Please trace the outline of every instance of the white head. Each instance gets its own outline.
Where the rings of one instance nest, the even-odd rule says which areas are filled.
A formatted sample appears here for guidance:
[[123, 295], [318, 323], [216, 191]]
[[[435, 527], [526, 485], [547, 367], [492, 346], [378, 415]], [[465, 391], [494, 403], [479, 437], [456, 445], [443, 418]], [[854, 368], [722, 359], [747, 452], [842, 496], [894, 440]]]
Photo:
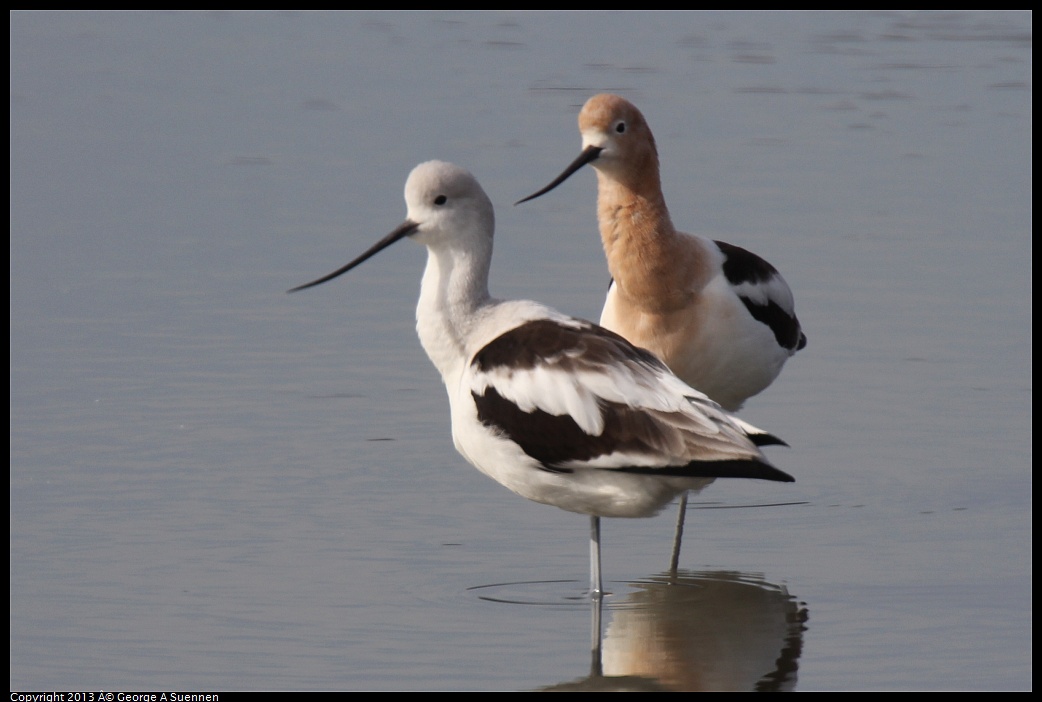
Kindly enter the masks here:
[[407, 206], [407, 220], [416, 223], [417, 227], [411, 238], [430, 247], [462, 245], [470, 248], [481, 245], [485, 239], [490, 245], [494, 230], [494, 210], [491, 201], [473, 175], [461, 167], [442, 161], [429, 161], [416, 166], [409, 175], [405, 187], [405, 198]]
[[470, 259], [487, 263], [490, 258], [494, 228], [494, 210], [489, 198], [472, 174], [456, 165], [441, 161], [429, 161], [416, 166], [411, 172], [405, 184], [405, 198], [407, 206], [407, 220], [361, 255], [343, 267], [321, 278], [289, 290], [293, 292], [315, 286], [342, 275], [402, 238], [409, 237], [427, 246], [433, 251], [456, 251]]

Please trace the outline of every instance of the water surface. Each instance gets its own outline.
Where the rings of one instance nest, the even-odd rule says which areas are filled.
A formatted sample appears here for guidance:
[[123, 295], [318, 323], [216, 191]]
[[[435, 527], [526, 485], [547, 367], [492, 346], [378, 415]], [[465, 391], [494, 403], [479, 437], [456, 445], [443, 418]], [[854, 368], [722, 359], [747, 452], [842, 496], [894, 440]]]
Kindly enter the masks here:
[[[783, 271], [810, 343], [741, 415], [792, 444], [769, 454], [797, 483], [718, 482], [694, 500], [681, 564], [688, 589], [664, 587], [673, 517], [605, 523], [604, 571], [614, 593], [602, 615], [603, 675], [667, 687], [819, 689], [1028, 689], [1031, 685], [1031, 272], [1032, 28], [1031, 13], [15, 13], [11, 14], [10, 684], [13, 689], [536, 689], [605, 683], [591, 673], [591, 609], [576, 599], [586, 576], [586, 519], [517, 498], [467, 465], [452, 449], [444, 389], [415, 339], [413, 313], [424, 257], [421, 247], [402, 244], [331, 285], [289, 297], [283, 292], [344, 263], [403, 220], [403, 180], [416, 162], [439, 157], [472, 169], [498, 207], [493, 293], [535, 298], [575, 315], [597, 318], [608, 279], [595, 228], [593, 173], [579, 173], [551, 194], [517, 209], [510, 204], [548, 181], [578, 152], [577, 109], [594, 92], [618, 91], [644, 110], [659, 143], [667, 202], [678, 226], [757, 251]], [[677, 677], [655, 660], [692, 660], [707, 662], [698, 680]]]

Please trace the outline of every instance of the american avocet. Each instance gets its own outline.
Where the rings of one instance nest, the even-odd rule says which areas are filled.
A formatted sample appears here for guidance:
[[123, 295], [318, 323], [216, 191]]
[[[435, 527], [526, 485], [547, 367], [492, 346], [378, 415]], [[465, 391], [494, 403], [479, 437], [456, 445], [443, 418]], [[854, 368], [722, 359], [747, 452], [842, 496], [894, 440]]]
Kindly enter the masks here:
[[454, 446], [474, 467], [525, 498], [591, 516], [591, 595], [600, 597], [599, 517], [650, 517], [683, 491], [700, 488], [716, 477], [742, 477], [791, 482], [794, 478], [770, 465], [754, 442], [767, 434], [729, 415], [700, 393], [685, 385], [654, 357], [607, 330], [530, 301], [501, 301], [489, 297], [488, 278], [493, 242], [494, 216], [492, 203], [471, 173], [446, 162], [432, 161], [416, 166], [406, 183], [407, 220], [349, 264], [294, 291], [323, 283], [348, 271], [405, 236], [428, 246], [428, 258], [416, 313], [419, 340], [448, 388]]
[[[659, 160], [654, 138], [642, 113], [628, 101], [616, 95], [602, 94], [590, 98], [580, 111], [578, 121], [584, 150], [550, 185], [516, 203], [528, 201], [551, 191], [587, 163], [594, 167], [598, 181], [598, 223], [612, 281], [599, 323], [658, 356], [677, 376], [730, 411], [737, 411], [746, 399], [764, 390], [778, 375], [787, 359], [807, 343], [796, 316], [791, 290], [773, 265], [739, 246], [676, 231], [670, 218], [661, 188]], [[674, 557], [675, 563], [687, 500], [682, 496]]]

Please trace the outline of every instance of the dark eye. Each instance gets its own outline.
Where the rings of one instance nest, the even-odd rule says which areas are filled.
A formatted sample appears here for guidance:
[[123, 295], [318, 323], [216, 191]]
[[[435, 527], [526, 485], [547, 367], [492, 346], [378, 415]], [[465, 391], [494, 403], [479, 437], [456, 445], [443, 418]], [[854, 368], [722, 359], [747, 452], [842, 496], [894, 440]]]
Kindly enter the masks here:
[[615, 131], [620, 134], [625, 133], [626, 129], [626, 123], [621, 121], [615, 126]]
[[447, 201], [447, 197], [443, 195], [438, 195], [434, 200], [434, 204], [439, 206], [444, 205]]

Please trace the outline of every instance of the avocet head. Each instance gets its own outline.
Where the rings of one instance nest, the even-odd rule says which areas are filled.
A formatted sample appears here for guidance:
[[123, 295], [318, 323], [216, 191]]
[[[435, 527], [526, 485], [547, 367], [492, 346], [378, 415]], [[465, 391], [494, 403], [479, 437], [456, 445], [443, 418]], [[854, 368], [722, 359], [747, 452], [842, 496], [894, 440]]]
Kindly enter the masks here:
[[408, 220], [417, 223], [418, 227], [413, 239], [430, 246], [457, 240], [491, 239], [494, 229], [494, 212], [492, 202], [474, 176], [466, 170], [453, 164], [441, 161], [430, 161], [416, 166], [406, 181], [405, 192]]
[[407, 218], [403, 223], [361, 255], [341, 268], [316, 280], [289, 290], [293, 292], [315, 286], [333, 279], [349, 271], [401, 239], [408, 237], [431, 248], [449, 248], [455, 246], [470, 248], [490, 248], [494, 229], [494, 213], [492, 203], [474, 176], [461, 167], [442, 161], [429, 161], [416, 166], [409, 175], [405, 187]]
[[609, 94], [598, 94], [589, 99], [580, 111], [578, 119], [583, 149], [579, 156], [556, 178], [547, 186], [514, 204], [519, 204], [538, 197], [552, 190], [585, 165], [590, 164], [599, 171], [628, 185], [649, 178], [658, 179], [658, 157], [654, 138], [641, 112], [631, 103], [620, 96]]

